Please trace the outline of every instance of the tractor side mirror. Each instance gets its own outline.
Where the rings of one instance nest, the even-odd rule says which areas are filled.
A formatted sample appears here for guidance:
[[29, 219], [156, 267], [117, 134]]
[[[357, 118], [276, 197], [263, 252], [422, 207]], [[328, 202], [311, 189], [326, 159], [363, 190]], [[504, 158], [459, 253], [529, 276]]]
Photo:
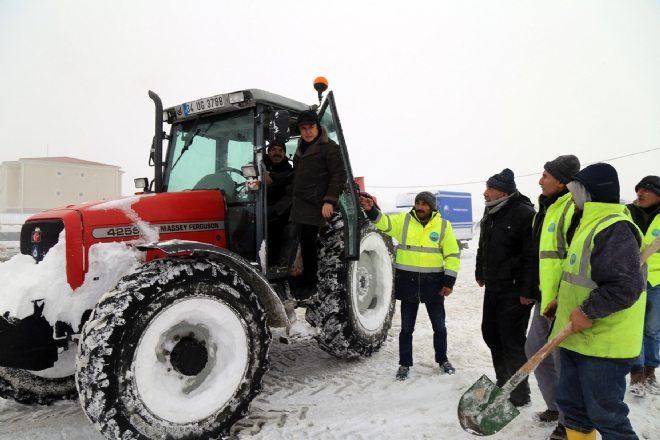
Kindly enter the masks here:
[[272, 115], [269, 124], [269, 134], [268, 138], [269, 144], [275, 142], [285, 143], [289, 141], [290, 137], [289, 114], [288, 110], [276, 110]]

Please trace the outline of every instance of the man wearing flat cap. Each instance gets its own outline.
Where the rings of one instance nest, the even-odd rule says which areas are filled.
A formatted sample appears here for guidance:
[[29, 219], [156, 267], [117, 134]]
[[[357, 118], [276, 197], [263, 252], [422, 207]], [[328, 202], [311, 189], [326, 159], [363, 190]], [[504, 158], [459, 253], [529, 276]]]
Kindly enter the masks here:
[[404, 380], [408, 378], [409, 370], [413, 365], [413, 335], [419, 304], [424, 303], [431, 321], [434, 334], [433, 339], [435, 362], [439, 364], [441, 374], [452, 374], [456, 371], [447, 358], [447, 331], [445, 325], [445, 314], [444, 301], [452, 292], [460, 265], [458, 245], [450, 222], [443, 218], [437, 210], [437, 203], [434, 195], [426, 190], [416, 195], [414, 207], [409, 212], [389, 215], [381, 213], [371, 198], [360, 196], [360, 204], [376, 228], [389, 235], [397, 241], [395, 268], [395, 298], [401, 301], [401, 330], [399, 336], [399, 368], [396, 374], [396, 380]]
[[[575, 211], [571, 196], [566, 186], [580, 170], [580, 162], [575, 155], [563, 155], [545, 163], [539, 183], [542, 192], [538, 199], [539, 211], [534, 217], [532, 225], [532, 238], [533, 246], [531, 256], [532, 290], [522, 292], [522, 296], [535, 304], [525, 346], [525, 352], [528, 358], [536, 353], [546, 342], [551, 322], [541, 314], [550, 302], [556, 297], [562, 273], [562, 263], [566, 256], [566, 251], [577, 222], [573, 220]], [[549, 438], [553, 440], [566, 439], [563, 416], [559, 413], [555, 398], [555, 390], [559, 376], [559, 360], [558, 351], [553, 351], [534, 371], [538, 386], [547, 407], [545, 411], [537, 414], [537, 418], [543, 422], [559, 422]]]
[[[656, 252], [647, 260], [648, 270], [646, 307], [642, 351], [638, 360], [632, 365], [630, 389], [631, 393], [639, 397], [644, 397], [646, 393], [660, 395], [660, 386], [655, 375], [655, 369], [660, 366], [660, 253]], [[643, 249], [660, 236], [660, 176], [651, 175], [643, 178], [635, 187], [637, 197], [635, 201], [627, 206], [635, 223], [643, 233]]]
[[[507, 168], [492, 176], [487, 180], [484, 195], [486, 205], [484, 215], [480, 223], [479, 247], [477, 252], [475, 278], [479, 286], [485, 286], [482, 321], [482, 337], [490, 349], [497, 381], [497, 385], [501, 387], [527, 360], [524, 349], [526, 338], [526, 332], [532, 306], [524, 295], [531, 291], [531, 270], [530, 266], [531, 229], [534, 207], [530, 200], [517, 190], [513, 171]], [[511, 394], [509, 400], [516, 406], [524, 406], [530, 402], [530, 391], [527, 378]]]

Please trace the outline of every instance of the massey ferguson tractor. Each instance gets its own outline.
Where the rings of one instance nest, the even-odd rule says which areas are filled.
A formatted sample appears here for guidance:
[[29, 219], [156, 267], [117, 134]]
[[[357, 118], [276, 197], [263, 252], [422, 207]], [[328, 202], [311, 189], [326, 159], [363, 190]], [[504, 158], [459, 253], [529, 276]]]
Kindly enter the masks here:
[[262, 389], [262, 379], [268, 370], [272, 328], [290, 329], [292, 322], [283, 304], [292, 300], [289, 267], [268, 266], [268, 187], [264, 179], [266, 147], [274, 141], [285, 141], [289, 152], [294, 152], [298, 141], [297, 116], [306, 109], [316, 111], [330, 138], [339, 144], [347, 177], [338, 208], [317, 239], [318, 270], [315, 294], [304, 302], [306, 320], [317, 330], [316, 339], [323, 350], [342, 358], [368, 357], [383, 344], [394, 313], [392, 242], [372, 227], [359, 207], [358, 195], [332, 91], [322, 100], [327, 84], [322, 77], [315, 84], [321, 106], [304, 104], [266, 91], [249, 89], [191, 101], [164, 110], [157, 94], [148, 92], [155, 105], [155, 132], [149, 159], [155, 170], [153, 179], [135, 179], [142, 192], [128, 198], [66, 206], [31, 216], [21, 231], [21, 254], [1, 265], [24, 264], [31, 281], [48, 277], [40, 286], [21, 292], [0, 290], [0, 396], [28, 404], [49, 404], [55, 400], [79, 398], [86, 415], [107, 439], [212, 439], [225, 437], [234, 423], [247, 414], [249, 404]]

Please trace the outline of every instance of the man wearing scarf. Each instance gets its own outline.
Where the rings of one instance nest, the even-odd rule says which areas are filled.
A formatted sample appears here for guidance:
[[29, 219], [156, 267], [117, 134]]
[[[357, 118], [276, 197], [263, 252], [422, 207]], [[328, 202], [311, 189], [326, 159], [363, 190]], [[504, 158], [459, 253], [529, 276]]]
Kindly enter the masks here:
[[[485, 286], [482, 321], [482, 336], [491, 353], [497, 381], [497, 386], [501, 387], [527, 360], [525, 353], [526, 332], [532, 306], [526, 297], [532, 289], [531, 271], [529, 255], [532, 244], [531, 226], [535, 208], [529, 199], [518, 192], [512, 171], [506, 167], [502, 172], [492, 176], [487, 180], [484, 195], [486, 205], [484, 215], [480, 223], [479, 247], [477, 252], [475, 278], [479, 286]], [[511, 393], [510, 400], [515, 406], [524, 406], [530, 402], [530, 391], [527, 378]]]

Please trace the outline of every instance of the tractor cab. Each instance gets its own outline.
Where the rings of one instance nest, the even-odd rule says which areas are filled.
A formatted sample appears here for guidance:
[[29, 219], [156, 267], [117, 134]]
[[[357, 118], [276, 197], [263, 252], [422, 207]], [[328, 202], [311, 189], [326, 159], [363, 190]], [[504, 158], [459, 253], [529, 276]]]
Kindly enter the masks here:
[[[268, 145], [276, 141], [285, 143], [288, 158], [295, 154], [299, 137], [296, 120], [299, 114], [306, 110], [318, 110], [317, 106], [311, 106], [262, 90], [250, 89], [232, 93], [217, 95], [184, 103], [164, 110], [159, 110], [160, 101], [155, 94], [150, 93], [157, 106], [157, 118], [162, 113], [163, 121], [170, 124], [169, 134], [164, 135], [160, 120], [156, 122], [156, 134], [150, 162], [156, 168], [151, 190], [156, 193], [207, 190], [220, 190], [223, 196], [227, 245], [229, 250], [260, 266], [263, 272], [276, 277], [276, 268], [268, 266], [268, 253], [280, 250], [268, 248], [269, 222], [267, 205], [269, 196], [265, 178], [266, 169], [264, 162]], [[329, 135], [340, 147], [347, 176], [346, 186], [340, 198], [340, 207], [345, 227], [345, 258], [356, 259], [359, 254], [359, 229], [358, 220], [359, 206], [351, 168], [332, 92], [330, 92], [318, 111], [319, 119]], [[161, 140], [163, 136], [168, 142], [165, 154], [161, 154]]]

